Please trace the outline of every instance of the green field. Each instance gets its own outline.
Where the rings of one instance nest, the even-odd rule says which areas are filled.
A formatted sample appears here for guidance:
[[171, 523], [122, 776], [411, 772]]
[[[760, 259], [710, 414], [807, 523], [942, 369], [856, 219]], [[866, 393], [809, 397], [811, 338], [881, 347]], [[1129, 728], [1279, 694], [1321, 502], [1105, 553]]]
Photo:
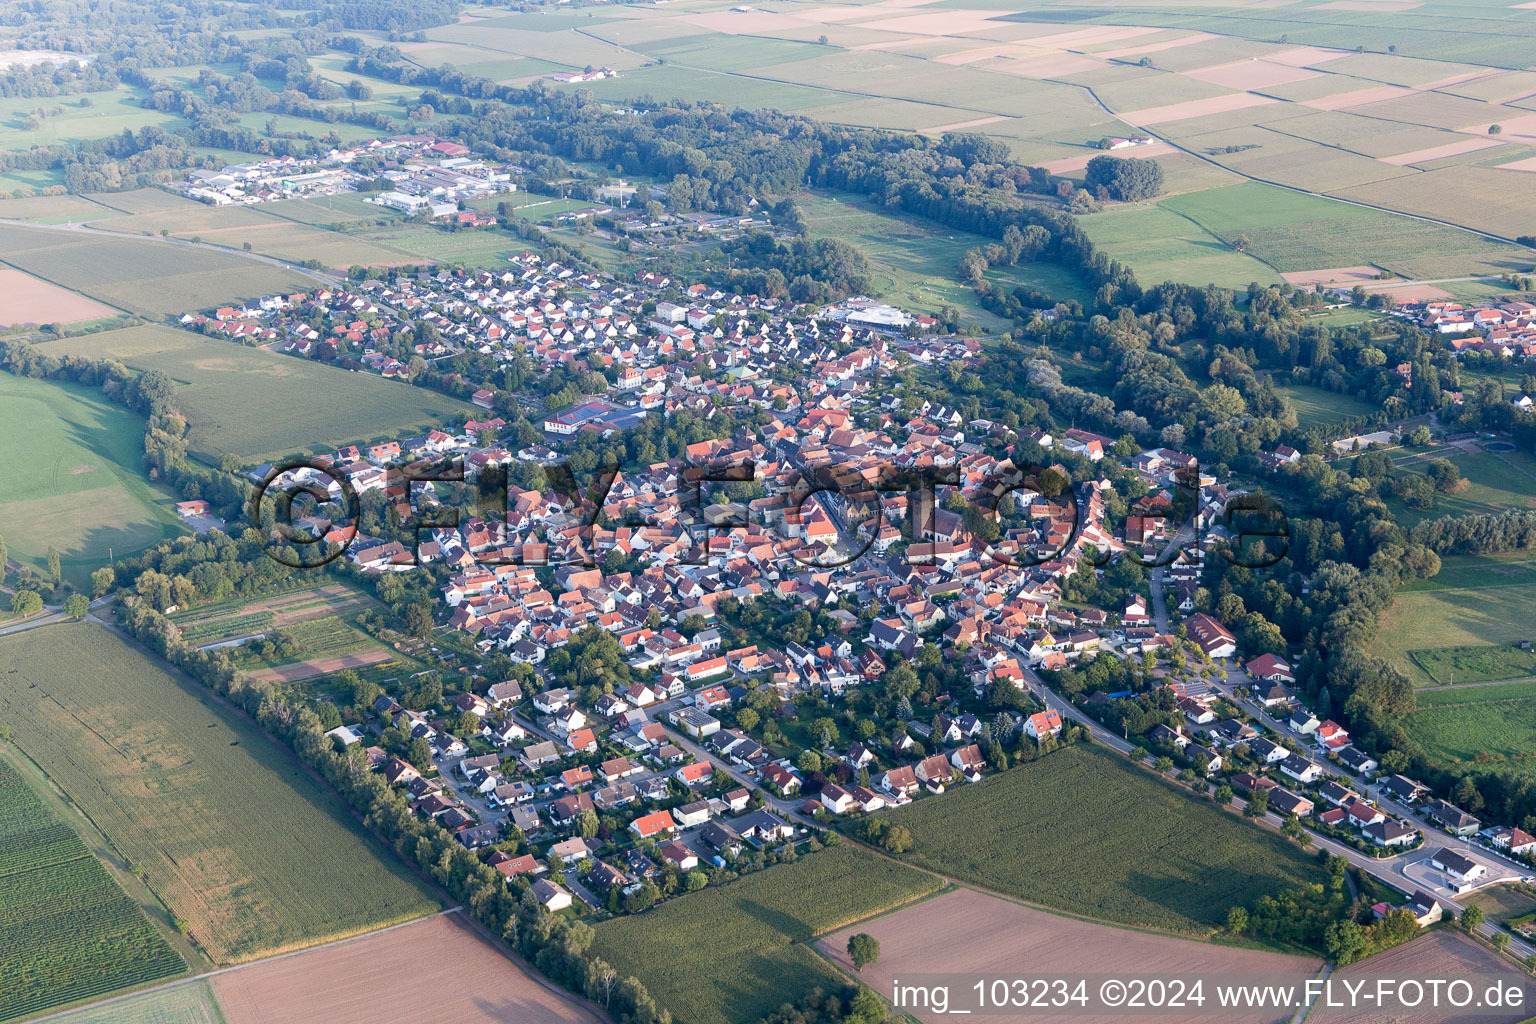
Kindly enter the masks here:
[[0, 436], [29, 441], [0, 448], [0, 530], [12, 559], [46, 572], [48, 546], [58, 550], [65, 577], [82, 587], [91, 572], [107, 563], [109, 549], [115, 557], [126, 557], [180, 532], [172, 507], [175, 498], [154, 488], [142, 473], [144, 420], [135, 413], [107, 401], [96, 389], [17, 377], [0, 370]]
[[408, 385], [165, 326], [149, 325], [45, 343], [41, 348], [53, 355], [75, 354], [116, 359], [135, 370], [161, 369], [179, 384], [175, 399], [191, 424], [191, 449], [196, 454], [211, 459], [230, 451], [251, 462], [311, 447], [319, 449], [368, 438], [399, 438], [472, 409], [467, 404], [431, 391]]
[[[1446, 458], [1459, 468], [1466, 482], [1465, 487], [1454, 493], [1436, 493], [1433, 508], [1425, 510], [1409, 508], [1396, 497], [1387, 497], [1386, 502], [1400, 522], [1409, 527], [1422, 521], [1448, 515], [1459, 516], [1503, 511], [1511, 508], [1536, 508], [1536, 458], [1525, 452], [1466, 452], [1455, 449], [1428, 452], [1428, 457]], [[1422, 472], [1422, 467], [1410, 463], [1399, 467], [1411, 472]]]
[[141, 867], [146, 884], [188, 927], [189, 934], [216, 963], [234, 963], [429, 914], [437, 905], [392, 853], [367, 836], [339, 799], [317, 782], [247, 718], [216, 703], [205, 690], [178, 679], [100, 626], [80, 624], [51, 626], [0, 639], [0, 662], [10, 666], [0, 710], [16, 744], [59, 786], [128, 861]]
[[1313, 386], [1292, 384], [1275, 386], [1274, 391], [1283, 397], [1297, 412], [1299, 429], [1306, 430], [1316, 426], [1327, 426], [1345, 419], [1366, 414], [1372, 410], [1372, 406], [1354, 396], [1337, 393]]
[[1409, 737], [1422, 746], [1432, 761], [1447, 767], [1465, 764], [1470, 771], [1479, 763], [1513, 766], [1523, 774], [1536, 776], [1536, 698], [1501, 699], [1428, 707], [1406, 716], [1400, 721]]
[[1285, 840], [1220, 811], [1124, 762], [1124, 758], [1090, 747], [1070, 747], [976, 784], [892, 811], [886, 818], [911, 829], [916, 845], [906, 859], [930, 869], [1044, 905], [1101, 919], [1205, 934], [1222, 925], [1229, 908], [1316, 878], [1310, 858]]
[[1110, 256], [1131, 266], [1144, 286], [1171, 280], [1195, 285], [1212, 284], [1242, 290], [1251, 282], [1273, 283], [1279, 280], [1273, 268], [1240, 252], [1193, 221], [1160, 204], [1146, 205], [1119, 205], [1080, 220], [1090, 239]]
[[225, 1019], [216, 1002], [209, 984], [205, 981], [192, 981], [169, 988], [130, 997], [103, 1007], [79, 1010], [60, 1017], [55, 1024], [224, 1024]]
[[0, 1020], [10, 1020], [52, 1007], [183, 973], [187, 966], [66, 822], [55, 815], [8, 762], [0, 757]]
[[153, 318], [207, 308], [241, 299], [253, 299], [276, 292], [305, 291], [314, 286], [314, 281], [295, 272], [230, 253], [172, 242], [26, 226], [0, 225], [0, 260], [47, 280], [140, 315]]
[[[944, 305], [954, 305], [970, 318], [992, 328], [1002, 324], [998, 318], [980, 308], [972, 290], [956, 280], [958, 260], [969, 249], [989, 243], [990, 239], [877, 208], [865, 199], [845, 194], [801, 196], [810, 236], [836, 238], [858, 247], [868, 260], [875, 290], [884, 300], [909, 309], [934, 312]], [[1089, 298], [1075, 275], [1057, 264], [1041, 262], [994, 269], [987, 277], [996, 288], [1009, 288], [1023, 285], [1041, 290], [1058, 300], [1085, 300]]]
[[1463, 685], [1442, 689], [1421, 689], [1416, 694], [1416, 703], [1419, 708], [1436, 707], [1489, 701], [1516, 700], [1527, 698], [1536, 698], [1536, 682], [1511, 682], [1494, 684]]
[[1420, 649], [1409, 652], [1414, 662], [1439, 685], [1452, 685], [1464, 683], [1493, 682], [1536, 677], [1536, 652], [1505, 644]]
[[[1500, 246], [1477, 235], [1413, 219], [1310, 196], [1255, 182], [1245, 183], [1167, 198], [1158, 205], [1187, 217], [1226, 242], [1246, 234], [1251, 255], [1284, 272], [1374, 264], [1410, 276], [1457, 276], [1457, 271], [1487, 273], [1480, 266], [1481, 256]], [[1523, 250], [1506, 247], [1511, 259]], [[1423, 272], [1428, 269], [1444, 270], [1436, 275]], [[1413, 260], [1411, 267], [1398, 265]], [[1427, 260], [1439, 261], [1431, 268]]]
[[[1404, 672], [1417, 687], [1448, 683], [1448, 679], [1432, 675], [1419, 660], [1420, 653], [1429, 652], [1430, 665], [1437, 669], [1449, 669], [1448, 656], [1467, 661], [1480, 650], [1500, 660], [1487, 663], [1490, 671], [1510, 658], [1492, 652], [1515, 649], [1494, 646], [1536, 639], [1536, 565], [1527, 552], [1516, 556], [1448, 556], [1442, 559], [1442, 572], [1431, 580], [1413, 583], [1398, 592], [1390, 609], [1384, 615], [1370, 650]], [[1457, 683], [1474, 681], [1456, 671]]]
[[671, 900], [643, 914], [618, 918], [598, 925], [593, 952], [618, 970], [620, 975], [640, 978], [657, 1002], [686, 1024], [751, 1024], [816, 987], [828, 990], [841, 986], [842, 978], [808, 945], [814, 937], [938, 892], [943, 883], [938, 877], [892, 862], [846, 842], [725, 884]]

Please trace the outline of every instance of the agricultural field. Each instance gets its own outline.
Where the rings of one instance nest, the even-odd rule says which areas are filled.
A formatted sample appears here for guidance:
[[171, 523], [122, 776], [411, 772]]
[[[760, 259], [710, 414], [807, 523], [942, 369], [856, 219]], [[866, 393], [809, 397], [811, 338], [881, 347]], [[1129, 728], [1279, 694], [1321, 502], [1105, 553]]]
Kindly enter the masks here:
[[1242, 290], [1251, 282], [1274, 283], [1279, 279], [1274, 269], [1233, 247], [1191, 220], [1159, 204], [1142, 205], [1114, 205], [1100, 213], [1082, 219], [1082, 225], [1091, 240], [1113, 258], [1131, 266], [1144, 286], [1170, 280], [1196, 285], [1212, 284]]
[[688, 1024], [753, 1024], [785, 1002], [794, 1002], [816, 987], [829, 988], [839, 984], [839, 977], [808, 945], [817, 936], [936, 893], [944, 883], [938, 878], [845, 843], [746, 876], [730, 883], [671, 900], [644, 914], [613, 919], [598, 925], [593, 951], [623, 974], [637, 976], [661, 1005]]
[[0, 253], [8, 264], [61, 287], [80, 292], [119, 309], [154, 318], [278, 292], [304, 291], [313, 286], [313, 280], [281, 267], [205, 247], [105, 234], [0, 224]]
[[56, 1006], [183, 973], [186, 964], [68, 825], [50, 810], [11, 764], [0, 756], [0, 1020], [10, 1020]]
[[[1404, 944], [1335, 971], [1335, 985], [1364, 983], [1371, 990], [1377, 979], [1432, 978], [1500, 979], [1505, 986], [1521, 985], [1529, 980], [1518, 968], [1456, 929], [1434, 929]], [[1318, 1004], [1307, 1016], [1308, 1024], [1372, 1024], [1397, 1017], [1385, 1015], [1373, 1007], [1370, 1011]], [[1490, 1024], [1512, 1024], [1526, 1020], [1530, 1015], [1529, 1006], [1500, 1009], [1485, 1006], [1479, 1009], [1475, 1019]], [[1417, 1024], [1457, 1024], [1468, 1019], [1467, 1010], [1429, 1009], [1427, 1005], [1409, 1016]]]
[[[1386, 503], [1400, 522], [1411, 527], [1421, 521], [1448, 515], [1457, 516], [1536, 507], [1536, 457], [1521, 451], [1506, 452], [1474, 451], [1451, 448], [1442, 451], [1430, 451], [1427, 457], [1448, 459], [1462, 472], [1466, 486], [1454, 493], [1436, 493], [1432, 509], [1411, 509], [1395, 497], [1386, 498]], [[1409, 462], [1398, 467], [1410, 471], [1422, 471]]]
[[75, 1011], [58, 1018], [56, 1024], [227, 1024], [214, 999], [208, 981], [196, 980], [168, 988], [133, 996], [104, 1005]]
[[456, 914], [444, 914], [351, 941], [220, 974], [211, 983], [225, 1024], [286, 1024], [297, 1021], [325, 1021], [331, 1024], [414, 1024], [426, 1020], [450, 1020], [464, 1024], [598, 1024], [596, 1016], [512, 963]]
[[1229, 242], [1246, 234], [1249, 253], [1282, 272], [1374, 264], [1407, 277], [1432, 277], [1502, 272], [1490, 268], [1489, 259], [1516, 258], [1531, 262], [1516, 246], [1502, 249], [1486, 238], [1437, 225], [1250, 182], [1164, 199], [1159, 205], [1191, 219], [1213, 235]]
[[0, 658], [13, 672], [0, 696], [0, 710], [14, 741], [93, 822], [127, 861], [139, 866], [150, 889], [186, 924], [188, 934], [217, 964], [229, 964], [312, 945], [431, 913], [436, 903], [393, 855], [365, 833], [343, 804], [243, 715], [219, 705], [208, 692], [173, 676], [110, 632], [88, 623], [45, 627], [0, 639]]
[[115, 315], [116, 311], [83, 296], [10, 268], [0, 268], [0, 292], [6, 296], [0, 308], [0, 328], [57, 323], [66, 325]]
[[109, 402], [97, 390], [71, 384], [22, 378], [0, 371], [0, 436], [34, 438], [33, 443], [0, 448], [0, 528], [12, 559], [46, 572], [48, 547], [57, 549], [65, 578], [83, 587], [90, 573], [107, 563], [109, 553], [123, 558], [181, 532], [172, 507], [177, 498], [151, 484], [142, 472], [144, 420], [135, 413]]
[[1446, 687], [1421, 689], [1416, 692], [1416, 705], [1420, 708], [1436, 707], [1488, 701], [1516, 700], [1536, 697], [1536, 681], [1515, 681], [1517, 682], [1471, 684]]
[[1115, 922], [1203, 934], [1223, 925], [1228, 909], [1316, 878], [1311, 859], [1287, 841], [1203, 803], [1111, 755], [1089, 747], [1068, 747], [977, 784], [893, 810], [886, 818], [911, 830], [916, 845], [904, 859], [947, 875], [1054, 908]]
[[[56, 355], [74, 354], [116, 359], [136, 371], [161, 370], [178, 382], [177, 402], [191, 424], [191, 451], [210, 461], [229, 451], [252, 463], [307, 448], [321, 449], [366, 438], [397, 437], [441, 423], [472, 408], [465, 403], [424, 389], [362, 373], [350, 373], [342, 369], [165, 326], [149, 325], [44, 343], [43, 350]], [[282, 400], [274, 406], [273, 388], [281, 388]]]
[[376, 602], [362, 591], [354, 590], [340, 583], [332, 583], [253, 600], [235, 599], [202, 605], [170, 616], [184, 641], [197, 647], [282, 627], [289, 632], [291, 626], [375, 606]]
[[[1419, 652], [1455, 651], [1448, 657], [1466, 659], [1477, 649], [1492, 650], [1524, 640], [1534, 640], [1536, 616], [1536, 568], [1528, 557], [1450, 556], [1443, 559], [1441, 574], [1431, 580], [1417, 582], [1399, 590], [1385, 615], [1370, 650], [1404, 672], [1416, 687], [1448, 683], [1450, 665], [1445, 654], [1430, 654], [1430, 665], [1447, 670], [1445, 680], [1430, 672], [1416, 659]], [[1468, 682], [1458, 672], [1456, 682]]]
[[331, 674], [346, 668], [354, 669], [382, 665], [397, 660], [394, 652], [354, 626], [335, 615], [286, 624], [271, 638], [292, 646], [292, 654], [286, 649], [269, 657], [246, 655], [252, 649], [249, 645], [236, 654], [237, 660], [252, 677], [276, 683], [296, 683]]
[[[1084, 921], [1031, 908], [984, 893], [962, 888], [822, 938], [817, 944], [820, 951], [851, 976], [856, 973], [846, 951], [852, 933], [870, 933], [880, 944], [880, 958], [857, 975], [859, 982], [885, 994], [891, 992], [894, 979], [921, 975], [965, 975], [1007, 977], [1024, 962], [1032, 973], [1044, 976], [1076, 974], [1088, 964], [1113, 964], [1115, 969], [1141, 975], [1179, 976], [1197, 962], [1203, 975], [1265, 974], [1278, 983], [1301, 984], [1322, 965], [1314, 959], [1206, 943]], [[1222, 1013], [1222, 1024], [1272, 1024], [1274, 1014], [1256, 1011], [1245, 1014], [1235, 1010]], [[1070, 1019], [1086, 1024], [1121, 1024], [1124, 1016], [1073, 1014]], [[917, 1019], [935, 1024], [948, 1016], [915, 1011]], [[962, 993], [953, 992], [950, 1012], [963, 1008]]]
[[1299, 429], [1306, 430], [1316, 426], [1327, 426], [1349, 418], [1366, 414], [1372, 410], [1372, 406], [1354, 396], [1336, 393], [1308, 385], [1277, 385], [1274, 390], [1288, 402], [1297, 412]]

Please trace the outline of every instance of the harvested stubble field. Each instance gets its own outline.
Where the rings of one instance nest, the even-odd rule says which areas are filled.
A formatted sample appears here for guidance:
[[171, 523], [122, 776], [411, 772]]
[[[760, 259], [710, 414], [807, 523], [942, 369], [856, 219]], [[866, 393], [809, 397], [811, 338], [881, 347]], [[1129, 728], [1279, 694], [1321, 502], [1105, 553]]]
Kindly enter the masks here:
[[794, 1002], [817, 987], [827, 990], [839, 984], [839, 977], [806, 945], [813, 937], [938, 892], [941, 879], [845, 843], [670, 901], [646, 913], [614, 919], [598, 925], [593, 951], [625, 975], [638, 976], [658, 1002], [687, 1024], [753, 1024], [786, 1002]]
[[[1091, 971], [1119, 971], [1135, 975], [1186, 976], [1194, 963], [1205, 977], [1239, 974], [1270, 974], [1274, 983], [1301, 984], [1322, 965], [1315, 959], [1210, 944], [1083, 921], [1030, 908], [970, 889], [960, 889], [825, 937], [817, 945], [822, 952], [863, 984], [888, 994], [895, 979], [927, 974], [973, 975], [979, 977], [1013, 977], [1026, 963], [1030, 974], [1045, 977]], [[847, 955], [847, 940], [855, 933], [869, 933], [880, 942], [880, 959], [857, 973]], [[1229, 1011], [1221, 1015], [1222, 1024], [1273, 1024], [1274, 1013]], [[1123, 1024], [1124, 1015], [1075, 1015], [1046, 1019], [1088, 1024]], [[947, 1017], [918, 1010], [913, 1011], [919, 1020], [936, 1023]], [[953, 991], [951, 1007], [959, 1009], [965, 992]]]
[[474, 1024], [597, 1024], [597, 1016], [526, 974], [485, 941], [456, 914], [446, 914], [321, 949], [220, 974], [211, 982], [226, 1024], [286, 1024], [297, 1021], [324, 1021], [330, 1024], [416, 1024], [427, 1020]]
[[[397, 381], [391, 381], [161, 325], [148, 325], [45, 343], [42, 348], [50, 354], [113, 358], [138, 371], [159, 369], [179, 383], [175, 398], [191, 425], [192, 452], [212, 459], [230, 451], [247, 460], [268, 458], [309, 447], [330, 447], [364, 438], [402, 435], [427, 426], [438, 426], [454, 414], [472, 409], [466, 403]], [[281, 401], [273, 399], [274, 387], [281, 390]]]
[[1525, 990], [1523, 1005], [1512, 1008], [1482, 1006], [1470, 1017], [1466, 1009], [1420, 1007], [1406, 1016], [1380, 1010], [1317, 1005], [1307, 1017], [1308, 1024], [1389, 1024], [1394, 1021], [1410, 1020], [1415, 1024], [1455, 1024], [1472, 1018], [1485, 1024], [1511, 1024], [1529, 1019], [1531, 999], [1536, 996], [1531, 987], [1531, 979], [1507, 962], [1457, 930], [1439, 929], [1422, 935], [1409, 942], [1334, 972], [1335, 985], [1365, 981], [1370, 991], [1377, 979], [1465, 979], [1474, 983], [1479, 998], [1489, 982], [1497, 977], [1506, 988], [1512, 984]]
[[0, 225], [0, 252], [7, 263], [60, 286], [77, 291], [148, 318], [205, 308], [240, 299], [254, 299], [269, 293], [304, 291], [315, 282], [295, 272], [208, 248], [160, 240], [28, 226]]
[[181, 973], [187, 966], [68, 825], [53, 813], [9, 763], [0, 756], [0, 1022], [52, 1007]]
[[29, 324], [63, 323], [68, 324], [115, 315], [116, 311], [89, 298], [11, 268], [0, 268], [0, 328]]
[[1074, 746], [935, 799], [923, 799], [888, 814], [888, 821], [908, 827], [915, 838], [914, 850], [903, 859], [956, 878], [1055, 908], [1112, 921], [1204, 934], [1223, 924], [1230, 908], [1317, 878], [1313, 860], [1288, 841], [1192, 797], [1180, 789], [1093, 747]]
[[392, 854], [366, 835], [347, 809], [248, 719], [215, 703], [211, 695], [167, 672], [103, 628], [88, 624], [49, 626], [0, 639], [0, 660], [13, 668], [0, 698], [0, 710], [17, 744], [83, 811], [127, 860], [142, 866], [147, 884], [189, 927], [190, 933], [216, 963], [233, 963], [403, 921], [431, 911], [436, 904]]

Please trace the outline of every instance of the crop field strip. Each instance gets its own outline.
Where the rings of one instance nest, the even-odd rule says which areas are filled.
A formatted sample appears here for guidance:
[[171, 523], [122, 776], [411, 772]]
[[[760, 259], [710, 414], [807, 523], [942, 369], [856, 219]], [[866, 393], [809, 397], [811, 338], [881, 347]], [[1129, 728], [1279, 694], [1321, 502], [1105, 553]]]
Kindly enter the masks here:
[[9, 763], [0, 757], [0, 1021], [32, 1014], [47, 1008], [176, 975], [187, 969], [184, 962], [65, 822], [56, 817]]
[[243, 716], [219, 707], [102, 628], [81, 624], [46, 627], [0, 639], [0, 660], [14, 668], [0, 697], [0, 710], [17, 743], [89, 817], [125, 858], [142, 866], [148, 887], [187, 924], [191, 935], [214, 961], [225, 965], [321, 942], [428, 914], [436, 905], [396, 858], [364, 833], [343, 805]]

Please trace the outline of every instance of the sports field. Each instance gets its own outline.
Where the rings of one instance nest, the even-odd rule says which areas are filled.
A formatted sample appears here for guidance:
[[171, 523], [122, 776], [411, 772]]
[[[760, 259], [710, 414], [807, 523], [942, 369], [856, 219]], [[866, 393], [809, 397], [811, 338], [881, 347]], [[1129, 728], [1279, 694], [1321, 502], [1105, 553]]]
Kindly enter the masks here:
[[[1480, 681], [1514, 670], [1512, 660], [1525, 654], [1507, 646], [1536, 638], [1536, 564], [1526, 552], [1511, 556], [1448, 556], [1443, 558], [1441, 574], [1430, 580], [1417, 582], [1400, 590], [1383, 618], [1370, 650], [1400, 669], [1418, 686]], [[1458, 661], [1483, 678], [1472, 680], [1453, 668]]]
[[55, 815], [9, 762], [0, 757], [0, 1021], [181, 973], [187, 966], [66, 822]]
[[17, 377], [0, 370], [0, 435], [19, 441], [0, 447], [0, 529], [11, 558], [45, 572], [49, 546], [58, 550], [65, 577], [79, 585], [111, 555], [123, 558], [181, 532], [172, 509], [176, 498], [152, 486], [142, 472], [144, 420], [135, 413], [107, 401], [93, 388]]
[[1311, 859], [1293, 845], [1154, 778], [1115, 755], [1089, 747], [1069, 747], [981, 782], [894, 810], [886, 819], [909, 828], [916, 842], [906, 861], [1036, 903], [1109, 921], [1206, 934], [1223, 924], [1229, 908], [1316, 878]]
[[829, 990], [840, 984], [839, 977], [809, 946], [814, 937], [937, 892], [943, 884], [936, 876], [889, 861], [846, 842], [699, 892], [670, 900], [645, 914], [617, 918], [598, 925], [593, 951], [624, 975], [639, 977], [658, 1003], [689, 1024], [754, 1024], [786, 1002], [794, 1002], [816, 987]]
[[191, 425], [191, 450], [197, 455], [213, 459], [229, 451], [251, 462], [307, 448], [324, 448], [368, 438], [397, 438], [418, 429], [439, 425], [451, 416], [472, 409], [464, 402], [405, 384], [160, 325], [149, 325], [45, 343], [43, 350], [54, 355], [74, 354], [116, 359], [135, 370], [161, 369], [179, 384], [175, 398]]
[[16, 744], [69, 796], [129, 862], [138, 865], [149, 888], [187, 924], [189, 934], [216, 963], [226, 964], [300, 947], [430, 913], [437, 905], [392, 853], [367, 836], [345, 806], [243, 715], [226, 709], [195, 684], [179, 680], [104, 628], [86, 623], [44, 627], [0, 639], [0, 661], [12, 668], [0, 696], [0, 712]]

